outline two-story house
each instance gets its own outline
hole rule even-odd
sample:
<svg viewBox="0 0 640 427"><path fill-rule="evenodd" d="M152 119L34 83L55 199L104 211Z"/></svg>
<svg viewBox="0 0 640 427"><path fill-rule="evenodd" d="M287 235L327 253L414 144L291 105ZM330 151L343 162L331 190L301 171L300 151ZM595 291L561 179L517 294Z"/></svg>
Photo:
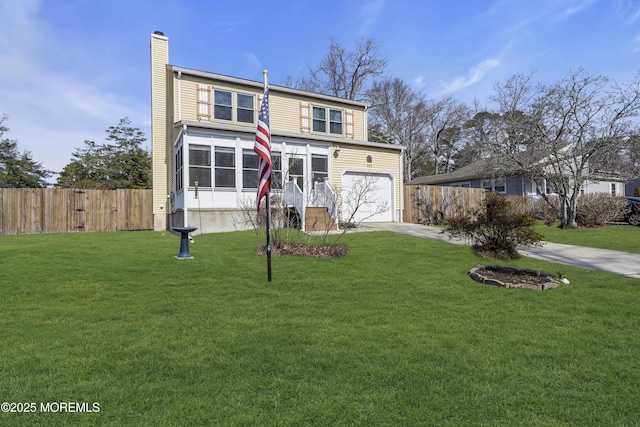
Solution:
<svg viewBox="0 0 640 427"><path fill-rule="evenodd" d="M263 83L171 65L168 56L168 38L158 31L151 35L151 81L154 226L157 231L174 226L193 226L199 228L198 233L236 230L244 227L239 218L248 207L255 207L257 179L258 157L253 150L259 109L263 91ZM309 229L309 212L313 209L325 209L337 223L352 216L354 221L402 221L402 149L398 146L369 142L367 128L367 104L270 84L270 119L273 180L272 194L276 194L300 228Z"/></svg>

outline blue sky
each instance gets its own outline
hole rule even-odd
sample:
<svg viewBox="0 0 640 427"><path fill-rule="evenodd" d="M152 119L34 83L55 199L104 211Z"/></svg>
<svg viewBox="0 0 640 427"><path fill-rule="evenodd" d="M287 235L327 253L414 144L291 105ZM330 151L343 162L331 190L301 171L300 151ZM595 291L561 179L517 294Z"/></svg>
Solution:
<svg viewBox="0 0 640 427"><path fill-rule="evenodd" d="M401 78L433 99L450 94L463 102L487 105L494 83L515 74L536 71L536 80L550 83L581 67L594 74L602 74L622 82L634 78L640 69L640 0L344 0L340 2L244 0L240 1L172 0L0 0L0 114L9 114L7 137L18 140L21 149L26 149L47 168L59 172L71 159L71 152L87 138L103 144L107 128L126 116L150 137L149 39L152 32L160 29L169 39L169 55L171 64L260 81L263 69L269 69L270 84L282 84L288 76L300 78L322 59L332 38L351 48L358 37L372 38L388 61L387 75Z"/></svg>

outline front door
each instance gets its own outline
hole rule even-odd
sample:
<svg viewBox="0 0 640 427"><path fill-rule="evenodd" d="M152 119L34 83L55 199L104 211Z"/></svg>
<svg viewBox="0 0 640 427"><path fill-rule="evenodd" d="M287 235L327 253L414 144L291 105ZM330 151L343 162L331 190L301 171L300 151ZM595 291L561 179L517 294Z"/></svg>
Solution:
<svg viewBox="0 0 640 427"><path fill-rule="evenodd" d="M304 157L298 156L291 156L289 158L288 181L292 181L296 182L300 190L304 192L304 168Z"/></svg>

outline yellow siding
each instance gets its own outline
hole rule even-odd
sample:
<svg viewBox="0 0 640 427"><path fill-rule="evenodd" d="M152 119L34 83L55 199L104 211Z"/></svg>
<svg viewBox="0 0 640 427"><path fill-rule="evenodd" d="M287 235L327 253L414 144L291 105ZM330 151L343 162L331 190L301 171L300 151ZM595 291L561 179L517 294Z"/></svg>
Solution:
<svg viewBox="0 0 640 427"><path fill-rule="evenodd" d="M341 182L343 174L348 171L378 173L391 174L394 179L395 206L398 208L402 206L402 199L401 152L397 150L390 151L383 148L371 147L349 146L340 145L340 150L336 158L335 154L332 158L331 179L339 197L342 191ZM367 156L371 156L371 163L367 162Z"/></svg>
<svg viewBox="0 0 640 427"><path fill-rule="evenodd" d="M363 108L359 110L353 110L354 131L354 135L353 139L357 141L368 141L367 133L366 115Z"/></svg>
<svg viewBox="0 0 640 427"><path fill-rule="evenodd" d="M275 131L279 131L295 133L300 133L300 98L295 98L289 94L283 94L275 92L270 92L270 126Z"/></svg>
<svg viewBox="0 0 640 427"><path fill-rule="evenodd" d="M200 121L205 128L214 130L219 125L224 129L232 129L254 133L263 90L260 83L168 65L168 38L154 34L151 38L152 149L153 155L153 198L154 228L166 228L167 199L173 180L173 144L180 130L175 124L186 121L189 126ZM340 185L343 173L347 171L380 173L393 175L396 207L395 218L400 219L402 204L402 192L401 151L379 147L360 146L356 143L367 141L367 115L366 106L362 104L271 85L270 98L270 122L272 133L282 133L293 136L299 135L314 141L319 146L340 145L341 150L338 157L331 157L330 177L340 194ZM213 119L214 88L254 96L254 123L242 123ZM308 104L309 108L316 106L343 110L343 136L301 131L301 103ZM204 85L209 88L210 118L198 117L198 85ZM347 137L347 109L352 116L352 127ZM371 162L367 162L367 156L371 156Z"/></svg>
<svg viewBox="0 0 640 427"><path fill-rule="evenodd" d="M152 129L152 161L154 229L159 230L166 228L166 206L168 163L169 155L166 150L167 144L167 77L168 49L168 39L154 34L151 39L151 79L152 109L151 113Z"/></svg>
<svg viewBox="0 0 640 427"><path fill-rule="evenodd" d="M279 91L272 85L270 93L270 126L273 132L301 133L300 124L300 102L307 102L312 106L320 106L344 110L349 109L353 111L354 133L353 140L360 141L366 141L366 123L364 107L323 100L316 100L311 97L301 97L294 94ZM210 97L211 103L213 100L213 88L251 95L255 97L254 107L256 112L256 121L262 95L262 91L250 86L245 86L228 82L191 75L183 72L180 78L174 72L173 81L174 89L173 100L175 107L175 114L174 121L198 121L197 112L197 90L198 84L208 85L212 90ZM217 120L213 119L204 122L229 124L229 121ZM254 127L254 124L234 123L241 126ZM319 138L330 135L317 134ZM213 113L213 103L210 109Z"/></svg>

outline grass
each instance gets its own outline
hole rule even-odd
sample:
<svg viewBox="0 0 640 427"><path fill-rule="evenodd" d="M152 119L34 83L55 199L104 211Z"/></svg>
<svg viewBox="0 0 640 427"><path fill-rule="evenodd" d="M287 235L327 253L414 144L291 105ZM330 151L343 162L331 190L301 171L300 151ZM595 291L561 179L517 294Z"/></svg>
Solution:
<svg viewBox="0 0 640 427"><path fill-rule="evenodd" d="M545 226L542 221L538 221L535 230L544 236L544 240L556 243L615 250L633 253L640 253L640 227L636 227L628 225L611 225L598 228L562 229L557 227L558 223L549 227Z"/></svg>
<svg viewBox="0 0 640 427"><path fill-rule="evenodd" d="M150 232L9 236L0 238L0 397L6 402L100 402L100 413L0 413L0 425L225 425L636 425L640 417L640 353L639 280L565 266L561 268L572 284L544 292L484 286L470 280L465 273L481 260L466 247L384 232L349 234L343 240L351 246L350 254L342 259L273 258L273 282L266 282L266 259L255 255L256 237L250 231L199 236L191 247L192 261L175 260L180 240L174 235ZM504 264L557 272L556 265L530 258Z"/></svg>

